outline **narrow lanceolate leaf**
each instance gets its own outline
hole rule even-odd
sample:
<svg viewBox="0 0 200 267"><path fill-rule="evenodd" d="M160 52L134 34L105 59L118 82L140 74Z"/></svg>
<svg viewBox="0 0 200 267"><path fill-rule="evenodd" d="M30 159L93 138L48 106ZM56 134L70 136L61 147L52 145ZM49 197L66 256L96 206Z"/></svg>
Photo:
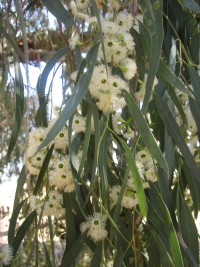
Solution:
<svg viewBox="0 0 200 267"><path fill-rule="evenodd" d="M46 264L47 267L52 267L51 261L50 258L49 253L46 246L44 242L43 241L43 246L45 254Z"/></svg>
<svg viewBox="0 0 200 267"><path fill-rule="evenodd" d="M41 167L37 180L33 193L34 195L38 195L37 194L43 181L44 176L48 167L49 163L50 160L53 152L54 146L55 145L52 145L47 154Z"/></svg>
<svg viewBox="0 0 200 267"><path fill-rule="evenodd" d="M133 178L134 183L136 190L137 195L140 208L141 212L144 217L147 215L147 207L146 198L142 184L142 181L140 176L135 162L133 156L133 154L128 146L123 139L122 139L118 137L119 140L123 147L125 151L128 163L128 166Z"/></svg>
<svg viewBox="0 0 200 267"><path fill-rule="evenodd" d="M200 172L189 149L183 137L178 125L177 124L174 118L167 105L161 98L158 94L155 93L154 96L155 103L158 111L158 113L164 124L169 134L180 150L182 154L194 177L197 181L199 184L200 180Z"/></svg>
<svg viewBox="0 0 200 267"><path fill-rule="evenodd" d="M183 171L184 171L188 186L190 190L193 203L194 213L195 211L195 217L197 217L197 215L200 209L200 183L197 182L192 175L190 168L186 163L184 159L183 166Z"/></svg>
<svg viewBox="0 0 200 267"><path fill-rule="evenodd" d="M80 235L74 243L72 247L66 255L65 256L65 252L60 266L59 267L74 266L74 263L77 257L77 256L82 249L84 244L84 241L82 236ZM85 234L82 234L86 236L86 232Z"/></svg>
<svg viewBox="0 0 200 267"><path fill-rule="evenodd" d="M157 248L162 256L163 257L164 257L167 263L167 266L170 267L175 267L175 266L171 257L159 236L154 229L152 229L149 225L148 228L149 229L152 236L157 247Z"/></svg>
<svg viewBox="0 0 200 267"><path fill-rule="evenodd" d="M15 208L11 217L8 231L8 243L10 244L12 243L14 238L16 225L19 214L22 207L25 201L24 199L22 202L18 203L18 204Z"/></svg>
<svg viewBox="0 0 200 267"><path fill-rule="evenodd" d="M154 207L164 223L163 228L167 234L166 238L167 237L171 251L170 252L174 265L175 266L184 267L184 265L178 240L169 211L163 200L161 196L154 185L152 183L150 191L151 190L152 201L151 205L154 206ZM151 219L151 215L149 218L152 223L155 224L155 222L153 222L155 218ZM158 226L154 225L155 229L156 228Z"/></svg>
<svg viewBox="0 0 200 267"><path fill-rule="evenodd" d="M1 19L0 21L0 33L2 33L5 38L6 38L9 43L13 48L16 54L25 62L25 56L24 54L15 41L12 37L8 32L2 23Z"/></svg>
<svg viewBox="0 0 200 267"><path fill-rule="evenodd" d="M200 6L194 1L196 0L184 0L183 3L184 6L189 9L195 12L200 13Z"/></svg>
<svg viewBox="0 0 200 267"><path fill-rule="evenodd" d="M178 218L179 224L183 239L185 243L188 247L192 254L196 263L197 264L193 266L199 266L199 257L198 238L198 234L196 226L190 210L189 209L180 191L178 189L177 194L177 208Z"/></svg>
<svg viewBox="0 0 200 267"><path fill-rule="evenodd" d="M14 251L14 255L15 255L21 244L21 243L25 236L27 231L28 231L28 230L34 219L37 215L36 211L32 211L24 221L21 226L20 226L16 235L14 239L11 243L12 248L13 246Z"/></svg>
<svg viewBox="0 0 200 267"><path fill-rule="evenodd" d="M193 98L193 94L189 91L184 83L176 76L164 62L163 60L160 60L158 69L158 73L159 75L162 79L163 80L169 83L173 87L174 87L184 93Z"/></svg>
<svg viewBox="0 0 200 267"><path fill-rule="evenodd" d="M15 194L14 204L13 207L13 212L20 201L21 195L22 197L23 187L26 180L26 172L25 165L24 165L21 171L20 175L18 179L17 186Z"/></svg>
<svg viewBox="0 0 200 267"><path fill-rule="evenodd" d="M40 81L39 79L37 86L38 95L39 97L43 97L45 95L45 91L48 75L49 77L49 74L55 65L57 61L63 57L66 53L70 51L70 49L69 47L65 47L63 48L57 52L56 53L48 62L45 67L40 77Z"/></svg>
<svg viewBox="0 0 200 267"><path fill-rule="evenodd" d="M91 79L93 71L96 61L99 45L100 44L97 44L89 51L87 55L86 60L88 64L88 69L85 73L81 75L79 80L73 91L71 96L70 97L67 101L65 106L59 117L54 125L47 135L47 136L40 146L38 150L42 149L52 141L60 131L62 129L66 122L70 118L77 107L85 96L87 92L87 89Z"/></svg>
<svg viewBox="0 0 200 267"><path fill-rule="evenodd" d="M16 93L15 110L15 116L12 129L11 138L9 144L7 155L7 162L10 158L10 156L13 149L16 143L20 128L22 119L23 118L24 104L24 87L23 80L20 68L20 65L18 61L16 59L15 61L14 67L15 71L15 89Z"/></svg>
<svg viewBox="0 0 200 267"><path fill-rule="evenodd" d="M63 5L60 0L53 1L51 0L41 0L48 9L56 18L67 26L71 26L75 24L75 22L70 14L67 10Z"/></svg>
<svg viewBox="0 0 200 267"><path fill-rule="evenodd" d="M159 63L161 54L163 39L164 34L163 27L163 15L162 17L163 7L162 0L144 0L142 2L144 21L151 35L151 44L149 68L147 80L146 89L144 100L142 108L143 112L147 109L151 96L153 86Z"/></svg>
<svg viewBox="0 0 200 267"><path fill-rule="evenodd" d="M37 91L39 99L39 103L40 105L38 111L36 115L37 124L38 128L39 126L43 127L47 127L46 108L46 103L45 90L48 77L51 71L55 65L57 61L63 57L66 53L70 51L70 49L69 47L65 47L60 50L49 60L42 73L39 77L38 79L37 86Z"/></svg>
<svg viewBox="0 0 200 267"><path fill-rule="evenodd" d="M166 173L168 176L168 167L166 161L159 148L157 144L143 115L139 108L130 95L126 92L125 93L125 99L131 115L136 123L138 129L144 143L147 147L153 157L157 162L160 166Z"/></svg>

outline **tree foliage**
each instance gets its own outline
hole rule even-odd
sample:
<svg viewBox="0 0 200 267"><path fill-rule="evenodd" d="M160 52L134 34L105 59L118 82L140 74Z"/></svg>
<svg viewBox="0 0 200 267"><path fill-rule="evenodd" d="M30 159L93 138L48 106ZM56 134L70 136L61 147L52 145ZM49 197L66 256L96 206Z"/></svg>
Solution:
<svg viewBox="0 0 200 267"><path fill-rule="evenodd" d="M0 258L4 264L11 266L114 266L199 267L199 250L197 226L194 222L198 215L200 202L200 151L199 146L200 128L199 23L200 1L160 0L122 1L111 0L107 1L84 0L68 1L23 1L14 1L2 1L0 13L1 55L1 100L0 104L1 130L6 139L2 146L2 151L7 151L7 161L24 157L24 166L19 177L8 234L8 248L12 251L9 260L5 260L5 247L1 246ZM52 86L46 86L50 72L57 69L58 65L63 65L63 87L55 89L63 91L63 98L60 107L52 107L51 100L57 96ZM44 59L47 63L37 81L37 88L29 88L28 64L39 64ZM10 80L8 73L14 61L15 76ZM50 13L55 17L56 23L53 28L48 19ZM22 78L20 61L25 65L26 75ZM24 151L15 151L21 145L20 140L24 140ZM20 217L24 218L23 223L19 223Z"/></svg>

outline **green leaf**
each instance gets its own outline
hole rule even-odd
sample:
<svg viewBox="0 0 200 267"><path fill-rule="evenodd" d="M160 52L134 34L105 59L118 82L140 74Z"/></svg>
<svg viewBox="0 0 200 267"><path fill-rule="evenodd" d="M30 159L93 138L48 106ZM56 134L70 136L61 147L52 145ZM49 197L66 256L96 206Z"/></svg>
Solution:
<svg viewBox="0 0 200 267"><path fill-rule="evenodd" d="M192 11L199 13L200 13L200 6L193 0L184 0L183 2L183 6L184 6Z"/></svg>
<svg viewBox="0 0 200 267"><path fill-rule="evenodd" d="M124 149L125 150L128 163L128 166L133 178L134 183L136 190L137 195L140 208L141 212L144 217L147 215L147 207L146 198L142 184L142 181L136 165L134 160L132 152L124 140L118 137L118 138Z"/></svg>
<svg viewBox="0 0 200 267"><path fill-rule="evenodd" d="M46 155L41 167L40 171L38 175L37 181L33 192L34 195L38 195L37 194L43 181L43 178L45 174L49 164L53 151L54 147L54 146L53 144L47 153L47 155Z"/></svg>
<svg viewBox="0 0 200 267"><path fill-rule="evenodd" d="M23 187L26 180L26 166L24 165L22 169L17 183L17 187L16 189L14 203L13 208L13 212L20 201L21 195L22 197Z"/></svg>
<svg viewBox="0 0 200 267"><path fill-rule="evenodd" d="M12 248L13 246L14 252L13 254L15 255L21 244L21 243L25 236L27 231L28 231L28 230L34 219L37 215L36 211L32 211L24 221L21 226L20 226L14 239L11 243Z"/></svg>
<svg viewBox="0 0 200 267"><path fill-rule="evenodd" d="M2 23L1 19L0 21L0 33L2 33L9 43L13 48L16 54L25 62L25 56L24 54L15 41L6 30L3 24Z"/></svg>
<svg viewBox="0 0 200 267"><path fill-rule="evenodd" d="M44 242L43 241L43 246L45 254L46 264L47 267L52 267L51 261L50 258L48 251Z"/></svg>
<svg viewBox="0 0 200 267"><path fill-rule="evenodd" d="M99 267L101 266L102 256L102 250L104 249L103 246L102 242L99 242L97 245L93 255L93 257L91 261L90 267Z"/></svg>
<svg viewBox="0 0 200 267"><path fill-rule="evenodd" d="M196 261L196 266L199 266L199 255L198 238L198 234L196 226L190 210L189 209L180 191L181 190L177 190L177 208L178 220L183 239L186 244L191 252L193 256ZM183 246L185 246L184 243Z"/></svg>
<svg viewBox="0 0 200 267"><path fill-rule="evenodd" d="M154 96L155 103L158 111L158 113L164 124L169 134L180 150L188 166L189 166L194 177L197 181L199 184L200 180L200 172L189 149L183 137L178 125L177 124L167 105L161 98L158 94L155 93Z"/></svg>
<svg viewBox="0 0 200 267"><path fill-rule="evenodd" d="M63 5L60 0L53 1L51 0L41 0L48 9L56 18L67 26L71 26L75 24L75 22L72 17L68 11Z"/></svg>
<svg viewBox="0 0 200 267"><path fill-rule="evenodd" d="M162 79L163 80L167 82L173 87L179 90L184 93L193 98L193 94L189 91L184 83L176 76L164 62L163 60L160 60L158 69L158 73L159 75Z"/></svg>
<svg viewBox="0 0 200 267"><path fill-rule="evenodd" d="M16 94L15 109L15 116L10 140L7 155L7 162L10 158L10 156L13 149L17 141L17 138L19 133L22 120L23 116L24 106L24 87L23 80L20 68L20 65L16 58L15 60L14 66L15 74L15 90Z"/></svg>
<svg viewBox="0 0 200 267"><path fill-rule="evenodd" d="M10 245L13 241L15 234L15 230L17 221L20 211L23 206L23 205L25 202L25 200L21 201L23 202L18 203L13 211L10 221L9 225L8 234L8 242Z"/></svg>
<svg viewBox="0 0 200 267"><path fill-rule="evenodd" d="M70 266L74 263L78 255L82 249L83 247L84 242L83 237L81 234L76 240L73 245L72 247L66 255L65 254L64 252L64 257L62 259L61 265L58 267L63 267ZM85 234L87 233L83 234L83 235L87 235Z"/></svg>
<svg viewBox="0 0 200 267"><path fill-rule="evenodd" d="M70 118L77 107L85 96L87 92L87 89L91 79L93 71L96 61L99 45L100 44L97 44L89 51L87 55L86 60L88 64L88 69L85 73L81 75L79 80L72 93L72 94L69 99L68 99L64 108L56 122L47 135L45 139L39 147L38 150L39 150L43 148L49 144L56 136L64 126L66 122Z"/></svg>
<svg viewBox="0 0 200 267"><path fill-rule="evenodd" d="M189 167L184 160L183 164L183 168L187 182L188 186L190 190L192 199L195 212L196 217L198 213L200 208L200 183L197 182L192 175L191 171Z"/></svg>
<svg viewBox="0 0 200 267"><path fill-rule="evenodd" d="M165 229L165 233L167 233L167 237L171 251L170 252L168 251L172 257L173 262L175 266L184 267L183 261L179 244L178 240L173 224L170 214L162 198L156 188L153 184L151 184L150 193L152 203L151 204L156 210L163 222L164 222L163 227ZM148 214L148 217L156 229L157 227L154 221L155 218L152 219L151 214Z"/></svg>
<svg viewBox="0 0 200 267"><path fill-rule="evenodd" d="M164 258L166 263L168 267L177 267L174 264L172 259L161 239L154 229L149 226L148 227L148 228L153 238L158 250L159 250L161 257L163 257Z"/></svg>
<svg viewBox="0 0 200 267"><path fill-rule="evenodd" d="M47 127L48 122L47 124L46 107L46 103L45 90L47 81L49 74L55 65L57 61L70 51L70 49L69 47L65 47L56 52L56 53L48 62L45 67L41 75L39 76L37 84L37 91L39 99L39 106L40 104L38 111L36 115L36 123L37 127Z"/></svg>
<svg viewBox="0 0 200 267"><path fill-rule="evenodd" d="M153 157L157 162L162 169L166 172L167 175L167 177L169 172L168 167L166 161L159 148L154 137L151 132L149 127L142 113L130 95L126 92L125 93L125 99L130 112L130 113L135 121L138 128L140 134L144 143L147 147Z"/></svg>
<svg viewBox="0 0 200 267"><path fill-rule="evenodd" d="M86 128L84 137L83 146L83 151L82 156L79 167L78 171L78 175L81 175L81 173L83 169L85 163L87 159L87 155L89 146L91 130L91 122L92 110L91 106L89 106L87 114L86 124Z"/></svg>
<svg viewBox="0 0 200 267"><path fill-rule="evenodd" d="M67 255L67 249L70 250L70 249L73 245L75 241L75 224L74 217L72 209L71 195L68 193L63 193L63 207L65 208L66 212L66 217L65 215L66 221L67 232L66 237L66 248L65 252Z"/></svg>
<svg viewBox="0 0 200 267"><path fill-rule="evenodd" d="M146 86L146 90L143 104L142 109L143 113L147 108L150 100L153 87L154 81L157 71L161 55L163 39L164 35L163 26L163 18L162 14L163 10L163 5L161 0L144 0L141 4L143 8L143 11L144 21L148 29L151 34L151 45L148 74Z"/></svg>

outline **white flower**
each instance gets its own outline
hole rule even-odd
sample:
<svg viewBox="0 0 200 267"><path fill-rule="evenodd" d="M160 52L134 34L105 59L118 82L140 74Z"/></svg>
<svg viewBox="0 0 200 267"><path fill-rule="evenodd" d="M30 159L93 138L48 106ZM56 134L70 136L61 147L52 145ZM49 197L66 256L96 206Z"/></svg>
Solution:
<svg viewBox="0 0 200 267"><path fill-rule="evenodd" d="M74 17L75 16L76 17L78 12L76 3L74 2L76 1L71 1L69 5L72 13Z"/></svg>
<svg viewBox="0 0 200 267"><path fill-rule="evenodd" d="M77 10L81 11L87 8L90 2L89 0L76 0L76 4Z"/></svg>
<svg viewBox="0 0 200 267"><path fill-rule="evenodd" d="M5 265L9 265L11 262L13 258L13 252L14 252L12 247L10 246L12 245L6 244L2 244L0 247L0 263Z"/></svg>
<svg viewBox="0 0 200 267"><path fill-rule="evenodd" d="M73 71L75 72L72 72L70 76L71 80L75 82L77 77L78 71Z"/></svg>
<svg viewBox="0 0 200 267"><path fill-rule="evenodd" d="M186 106L184 109L187 120L188 128L189 132L193 133L191 134L196 134L197 130L196 122L195 121L189 106Z"/></svg>
<svg viewBox="0 0 200 267"><path fill-rule="evenodd" d="M78 33L74 33L76 34L72 35L71 39L69 41L69 45L71 49L74 49L76 45L78 45L80 43L79 38L80 38Z"/></svg>
<svg viewBox="0 0 200 267"><path fill-rule="evenodd" d="M59 189L64 189L65 192L73 192L75 187L72 173L70 163L68 158L65 158L61 160L59 159L55 159L52 166L52 169L49 174L49 180L51 185L55 186Z"/></svg>
<svg viewBox="0 0 200 267"><path fill-rule="evenodd" d="M45 138L47 133L47 130L44 128L38 127L40 128L35 128L35 130L31 131L29 134L29 146L31 146L38 147Z"/></svg>
<svg viewBox="0 0 200 267"><path fill-rule="evenodd" d="M119 68L120 66L122 71L124 75L124 77L128 80L129 80L133 78L137 72L137 67L136 63L133 59L129 58L125 58L127 59L122 60L119 65Z"/></svg>
<svg viewBox="0 0 200 267"><path fill-rule="evenodd" d="M84 117L80 115L74 115L73 119L72 128L74 132L75 130L75 133L85 132L86 126L86 121L85 117Z"/></svg>
<svg viewBox="0 0 200 267"><path fill-rule="evenodd" d="M120 12L118 13L116 18L116 22L120 28L121 28L126 31L130 30L133 26L133 17L130 13L122 11L123 12Z"/></svg>
<svg viewBox="0 0 200 267"><path fill-rule="evenodd" d="M130 209L134 208L138 204L138 200L136 194L131 190L127 187L124 194L122 198L121 205L121 206L125 208ZM117 185L116 185L112 187L111 192L111 199L113 200L114 206L117 203L121 189L121 186Z"/></svg>
<svg viewBox="0 0 200 267"><path fill-rule="evenodd" d="M137 91L134 95L137 102L143 101L146 89L147 75L146 73L144 76L144 80L141 85L139 91ZM153 85L153 90L155 87L158 83L158 79L155 77Z"/></svg>
<svg viewBox="0 0 200 267"><path fill-rule="evenodd" d="M94 216L88 216L86 221L82 223L81 222L80 229L82 233L88 230L88 231L87 235L95 242L102 240L103 240L107 237L108 233L106 229L105 228L106 224L107 216L100 213L95 212L93 215Z"/></svg>
<svg viewBox="0 0 200 267"><path fill-rule="evenodd" d="M37 214L40 215L42 211L42 216L54 216L58 218L59 216L64 214L65 210L62 206L63 202L63 200L62 195L58 192L54 190L53 190L49 192L48 195L43 198L40 198L35 196L31 196L30 199L30 208L36 210Z"/></svg>
<svg viewBox="0 0 200 267"><path fill-rule="evenodd" d="M56 137L54 142L55 146L55 149L66 149L68 146L68 132L66 128L63 128Z"/></svg>

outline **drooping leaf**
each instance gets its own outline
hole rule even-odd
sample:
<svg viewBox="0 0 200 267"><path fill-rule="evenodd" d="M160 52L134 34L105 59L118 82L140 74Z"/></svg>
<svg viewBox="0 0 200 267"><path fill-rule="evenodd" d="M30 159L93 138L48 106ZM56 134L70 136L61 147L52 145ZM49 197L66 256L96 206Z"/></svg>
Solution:
<svg viewBox="0 0 200 267"><path fill-rule="evenodd" d="M19 216L19 214L25 202L25 200L21 201L23 202L18 203L13 211L10 221L9 225L8 234L8 242L10 245L13 241L15 234L17 220Z"/></svg>
<svg viewBox="0 0 200 267"><path fill-rule="evenodd" d="M75 22L70 14L66 8L64 8L64 7L60 0L53 1L49 0L42 0L44 4L48 9L56 18L67 26L71 26L75 24Z"/></svg>
<svg viewBox="0 0 200 267"><path fill-rule="evenodd" d="M161 78L165 81L167 82L173 87L190 96L193 98L193 95L191 91L187 89L186 85L176 76L164 62L163 60L160 60L158 69L158 73Z"/></svg>
<svg viewBox="0 0 200 267"><path fill-rule="evenodd" d="M150 100L153 87L154 81L157 71L160 59L161 53L164 34L163 27L163 18L162 14L163 10L163 5L161 0L145 0L141 3L143 10L144 22L149 31L151 35L151 46L149 62L149 67L147 81L146 86L146 90L143 104L142 109L143 113L147 108Z"/></svg>
<svg viewBox="0 0 200 267"><path fill-rule="evenodd" d="M36 211L32 211L24 221L19 228L16 235L14 239L12 240L11 244L12 248L13 246L14 252L13 254L15 255L21 244L21 243L23 240L30 226L37 215Z"/></svg>
<svg viewBox="0 0 200 267"><path fill-rule="evenodd" d="M54 147L54 146L53 144L47 153L47 155L46 155L41 167L40 171L38 175L37 181L33 192L34 195L38 195L37 194L43 181L44 176L48 167L53 151Z"/></svg>
<svg viewBox="0 0 200 267"><path fill-rule="evenodd" d="M73 245L72 248L65 254L64 252L64 257L62 258L61 265L58 267L63 267L70 266L74 263L78 255L82 249L83 247L84 241L82 235L80 235L76 240ZM85 234L87 233L83 234L83 235L87 235Z"/></svg>
<svg viewBox="0 0 200 267"><path fill-rule="evenodd" d="M25 56L24 54L17 44L13 38L8 32L4 26L1 20L0 21L0 33L2 33L8 41L10 45L11 45L18 56L25 62Z"/></svg>
<svg viewBox="0 0 200 267"><path fill-rule="evenodd" d="M122 139L118 137L119 140L123 147L125 151L128 163L128 166L133 178L134 183L136 190L137 195L140 208L141 212L144 217L147 215L147 207L146 198L142 184L142 181L139 173L135 162L133 156L133 154L128 146L123 139Z"/></svg>
<svg viewBox="0 0 200 267"><path fill-rule="evenodd" d="M10 158L10 156L15 145L17 141L17 138L19 133L22 120L23 116L24 106L24 86L23 79L20 68L20 65L17 59L15 59L14 67L15 71L15 90L16 94L15 107L15 113L14 122L13 124L11 136L7 153L7 162Z"/></svg>
<svg viewBox="0 0 200 267"><path fill-rule="evenodd" d="M43 246L45 254L46 264L46 266L51 267L52 267L52 266L49 253L46 246L44 242L43 241Z"/></svg>
<svg viewBox="0 0 200 267"><path fill-rule="evenodd" d="M39 76L37 84L37 91L39 99L39 103L40 105L36 115L36 121L37 127L47 127L48 122L47 124L46 105L47 104L46 101L45 90L48 77L51 71L55 65L57 61L70 51L70 49L69 47L65 47L56 52L56 53L48 62L45 67L41 75Z"/></svg>
<svg viewBox="0 0 200 267"><path fill-rule="evenodd" d="M151 204L157 212L154 214L159 214L160 218L162 218L163 223L164 222L162 227L165 229L165 233L167 233L167 237L165 234L165 238L167 238L169 243L170 249L170 254L175 267L176 266L184 267L182 256L179 243L178 241L178 237L177 237L169 211L166 206L161 196L154 185L152 183L151 185L150 194L151 200ZM155 218L152 218L150 213L148 216L155 228L157 228L157 225L155 225Z"/></svg>
<svg viewBox="0 0 200 267"><path fill-rule="evenodd" d="M189 9L195 12L200 13L200 6L193 0L184 0L183 3L184 6Z"/></svg>
<svg viewBox="0 0 200 267"><path fill-rule="evenodd" d="M140 134L144 143L147 147L153 157L158 163L160 166L166 173L168 176L168 167L166 161L159 148L157 144L143 115L139 108L130 95L126 92L125 93L125 99L130 112L130 113L135 121L138 128Z"/></svg>
<svg viewBox="0 0 200 267"><path fill-rule="evenodd" d="M190 210L189 209L184 199L180 190L177 190L177 208L178 220L183 239L186 244L191 252L196 262L196 267L199 266L199 251L198 238L198 234L196 226Z"/></svg>
<svg viewBox="0 0 200 267"><path fill-rule="evenodd" d="M13 212L14 210L20 201L21 196L22 198L23 187L26 180L26 169L25 164L22 169L19 177L17 182L17 186L15 194L14 202L13 207Z"/></svg>
<svg viewBox="0 0 200 267"><path fill-rule="evenodd" d="M83 74L82 74L69 99L68 99L64 108L56 122L47 135L44 141L43 141L38 149L38 151L50 143L56 136L64 126L67 120L71 117L73 113L84 97L86 95L88 86L90 82L90 81L96 61L98 50L99 44L97 44L89 51L87 55L86 60L89 66L88 65L88 70Z"/></svg>
<svg viewBox="0 0 200 267"><path fill-rule="evenodd" d="M160 254L160 256L164 258L167 266L171 267L175 267L175 266L172 259L170 255L166 249L161 239L154 229L152 229L149 225L148 228L153 238L158 250L159 250Z"/></svg>
<svg viewBox="0 0 200 267"><path fill-rule="evenodd" d="M66 211L66 217L65 215L66 221L66 226L67 230L66 239L66 245L65 256L69 250L70 250L73 245L75 241L75 226L74 217L72 209L72 206L71 197L69 193L63 193L63 205Z"/></svg>
<svg viewBox="0 0 200 267"><path fill-rule="evenodd" d="M190 167L186 164L185 159L183 163L183 168L188 185L188 186L190 190L193 203L193 205L195 213L195 217L196 217L199 211L200 207L200 183L197 182L192 175Z"/></svg>
<svg viewBox="0 0 200 267"><path fill-rule="evenodd" d="M200 172L188 147L176 122L167 105L161 98L158 94L155 93L154 96L155 103L160 116L169 134L178 147L179 147L180 151L185 159L188 166L190 166L191 171L198 183L200 182Z"/></svg>

